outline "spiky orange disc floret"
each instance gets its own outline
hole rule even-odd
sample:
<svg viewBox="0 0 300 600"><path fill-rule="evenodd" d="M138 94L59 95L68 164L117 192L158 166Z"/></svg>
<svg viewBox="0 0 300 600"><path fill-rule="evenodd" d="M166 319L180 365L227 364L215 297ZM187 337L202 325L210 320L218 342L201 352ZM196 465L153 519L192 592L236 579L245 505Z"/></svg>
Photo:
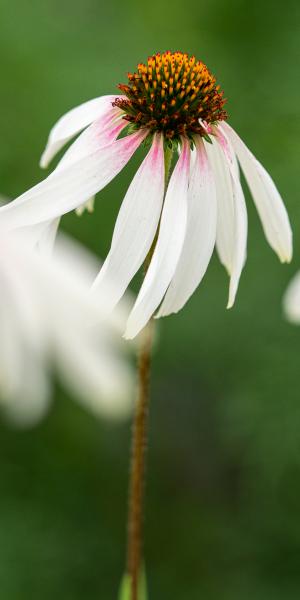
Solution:
<svg viewBox="0 0 300 600"><path fill-rule="evenodd" d="M223 108L225 101L223 93L204 63L197 61L194 56L189 57L186 53L168 51L162 54L158 53L148 58L147 64L140 63L136 72L128 74L128 85L119 84L119 88L127 98L117 98L114 104L125 112L124 118L138 127L148 128L151 132L160 131L164 133L165 137L171 140L182 135L190 137L196 133L206 137L208 130L207 125L228 118Z"/></svg>

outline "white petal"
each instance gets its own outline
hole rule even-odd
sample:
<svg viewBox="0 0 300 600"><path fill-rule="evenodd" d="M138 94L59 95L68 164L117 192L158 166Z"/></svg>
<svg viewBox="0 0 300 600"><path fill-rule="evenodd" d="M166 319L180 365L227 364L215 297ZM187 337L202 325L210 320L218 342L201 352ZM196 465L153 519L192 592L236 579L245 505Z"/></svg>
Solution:
<svg viewBox="0 0 300 600"><path fill-rule="evenodd" d="M229 169L232 193L233 211L233 221L232 228L233 232L230 274L229 296L227 308L231 308L233 306L242 270L246 260L247 236L247 211L243 192L238 173L236 161L233 149L231 144L225 133L218 128L216 131L217 135L217 142L220 146L224 160L227 164Z"/></svg>
<svg viewBox="0 0 300 600"><path fill-rule="evenodd" d="M48 389L44 372L44 359L43 326L40 316L39 306L33 293L31 282L30 271L25 267L20 273L19 264L24 264L24 254L26 255L28 249L18 245L18 254L11 252L11 248L6 244L1 247L1 251L5 250L0 266L1 286L0 313L0 384L1 400L4 404L5 412L12 416L14 401L18 400L27 406L36 404L45 406L48 395ZM31 409L31 416L28 421L35 420Z"/></svg>
<svg viewBox="0 0 300 600"><path fill-rule="evenodd" d="M22 244L27 249L32 249L36 248L39 244L44 245L44 241L49 240L50 246L53 246L54 241L59 221L60 220L56 219L50 221L42 222L35 225L31 226L20 227L14 230L14 235L18 241L18 243ZM50 232L52 232L51 238L53 239L48 238ZM51 247L48 248L51 250Z"/></svg>
<svg viewBox="0 0 300 600"><path fill-rule="evenodd" d="M268 173L249 150L241 139L233 129L225 122L222 126L223 130L230 139L242 168L253 197L257 210L259 214L266 237L270 245L277 254L282 262L290 262L292 255L292 233L288 216L281 197L273 181Z"/></svg>
<svg viewBox="0 0 300 600"><path fill-rule="evenodd" d="M18 241L17 243L26 245L26 249L32 249L38 246L40 252L48 254L52 252L59 224L60 219L54 219L43 223L39 223L35 225L26 227L20 227L14 231L14 235ZM2 203L0 198L0 206L9 203L9 199L3 199Z"/></svg>
<svg viewBox="0 0 300 600"><path fill-rule="evenodd" d="M74 163L95 151L111 143L116 140L120 132L125 128L127 123L119 117L119 109L110 107L110 110L97 120L81 134L64 155L56 167L56 171L63 169ZM78 216L81 216L86 209L90 213L94 211L95 194L75 209Z"/></svg>
<svg viewBox="0 0 300 600"><path fill-rule="evenodd" d="M142 264L150 248L156 233L162 206L164 191L164 162L163 139L162 135L155 135L151 149L141 165L129 187L120 209L115 227L110 251L98 276L93 286L94 292L101 293L103 285L107 286L108 282L114 282L114 286L111 292L111 310L114 307L124 293L131 280Z"/></svg>
<svg viewBox="0 0 300 600"><path fill-rule="evenodd" d="M129 385L131 381L130 372L122 354L120 322L114 317L108 319L97 299L92 298L89 289L91 276L98 261L79 245L59 240L53 256L30 251L19 241L19 235L9 235L2 233L0 240L0 277L1 283L0 306L0 402L6 414L17 423L25 425L37 420L43 415L48 404L49 372L55 365L63 380L94 413L116 416L126 413L130 407Z"/></svg>
<svg viewBox="0 0 300 600"><path fill-rule="evenodd" d="M165 316L173 312L178 312L185 304L200 283L205 273L213 251L216 239L217 207L214 181L204 145L200 137L195 139L196 147L196 154L195 163L192 168L188 194L188 217L184 245L175 273L157 316Z"/></svg>
<svg viewBox="0 0 300 600"><path fill-rule="evenodd" d="M246 258L247 236L247 211L243 191L239 180L234 177L233 182L234 219L234 242L231 273L227 308L231 308L234 303L242 270L244 266Z"/></svg>
<svg viewBox="0 0 300 600"><path fill-rule="evenodd" d="M2 410L7 420L18 426L32 426L43 417L48 407L50 386L45 366L45 358L43 345L40 339L42 331L39 309L26 273L23 279L17 270L6 278L2 268L1 271L0 329L1 333L0 352L0 402ZM9 265L9 256L6 257Z"/></svg>
<svg viewBox="0 0 300 600"><path fill-rule="evenodd" d="M292 279L288 286L283 298L283 305L284 313L288 321L294 324L300 324L300 272L297 272L295 276Z"/></svg>
<svg viewBox="0 0 300 600"><path fill-rule="evenodd" d="M232 179L230 173L229 165L225 158L221 148L214 137L212 144L206 143L205 145L213 171L215 183L217 199L217 225L216 244L219 257L221 262L225 267L230 275L232 268L233 245L234 235L234 209L232 183Z"/></svg>
<svg viewBox="0 0 300 600"><path fill-rule="evenodd" d="M127 323L125 337L129 339L135 337L145 325L160 303L173 276L181 253L186 229L188 184L190 163L190 150L188 140L183 140L182 151L171 177L168 187L163 208L158 238L150 265L136 301Z"/></svg>
<svg viewBox="0 0 300 600"><path fill-rule="evenodd" d="M59 162L55 170L60 170L67 167L88 155L106 146L115 141L120 133L128 124L125 120L121 118L121 114L119 109L111 107L103 116L93 122L90 126L86 128L67 150Z"/></svg>
<svg viewBox="0 0 300 600"><path fill-rule="evenodd" d="M59 218L51 220L31 226L18 228L19 229L14 230L14 235L22 245L28 249L37 249L40 254L48 255L52 253L55 241L60 220Z"/></svg>
<svg viewBox="0 0 300 600"><path fill-rule="evenodd" d="M55 170L60 170L68 166L90 154L93 150L95 151L111 143L116 140L120 132L126 127L127 123L121 118L116 118L120 112L119 109L111 108L105 115L98 119L80 135L63 156ZM86 209L91 214L94 210L95 194L76 209L76 214L81 217Z"/></svg>
<svg viewBox="0 0 300 600"><path fill-rule="evenodd" d="M64 169L57 169L43 181L6 206L0 208L0 226L11 230L16 228L54 219L76 208L86 201L93 195L105 187L123 168L146 136L148 131L142 130L118 140L111 144L96 151Z"/></svg>
<svg viewBox="0 0 300 600"><path fill-rule="evenodd" d="M70 328L67 335L62 335L58 331L56 337L56 347L55 352L57 369L63 383L69 387L76 398L97 416L103 416L111 418L122 418L130 413L132 405L131 399L133 391L132 380L132 375L124 360L119 357L120 349L116 350L110 347L110 341L109 337L104 345L97 344L90 332L81 331L80 345L78 339Z"/></svg>
<svg viewBox="0 0 300 600"><path fill-rule="evenodd" d="M8 278L1 272L0 328L1 330L0 356L0 377L1 393L0 397L1 401L11 398L14 394L19 392L22 386L22 378L24 375L22 353L24 349L20 325L18 317L18 313L15 309L15 296L10 292L14 291ZM28 356L28 348L26 348L26 353Z"/></svg>
<svg viewBox="0 0 300 600"><path fill-rule="evenodd" d="M38 282L47 303L47 314L50 322L49 333L52 340L52 355L63 382L69 386L79 399L97 414L113 416L122 416L129 411L131 405L129 392L130 372L121 354L120 322L114 317L108 318L97 298L92 298L88 291L87 285L94 270L96 261L89 252L64 237L59 239L53 259L47 263L49 271L46 277L39 273ZM97 327L91 326L97 316Z"/></svg>
<svg viewBox="0 0 300 600"><path fill-rule="evenodd" d="M47 222L44 230L39 238L37 245L39 251L43 254L51 254L53 250L54 245L60 221L60 218L55 219Z"/></svg>
<svg viewBox="0 0 300 600"><path fill-rule="evenodd" d="M59 119L50 132L45 150L41 158L40 165L43 169L47 166L58 151L73 137L95 120L112 108L112 103L116 97L115 95L107 95L90 100L67 112L64 116Z"/></svg>

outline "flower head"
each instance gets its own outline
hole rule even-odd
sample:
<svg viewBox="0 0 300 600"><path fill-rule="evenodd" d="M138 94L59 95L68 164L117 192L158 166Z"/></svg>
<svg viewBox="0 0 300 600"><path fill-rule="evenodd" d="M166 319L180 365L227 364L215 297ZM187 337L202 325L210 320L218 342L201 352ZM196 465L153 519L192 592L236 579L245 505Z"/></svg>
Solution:
<svg viewBox="0 0 300 600"><path fill-rule="evenodd" d="M215 79L203 62L197 61L194 56L190 57L185 53L168 51L162 54L158 53L148 58L147 64L140 63L135 74L128 73L128 84L118 86L125 96L114 101L113 106L119 107L125 114L123 118L138 128L146 128L150 133L161 132L166 139L179 141L181 136L188 136L192 141L194 133L206 138L209 124L225 119L227 115L223 108L225 101Z"/></svg>
<svg viewBox="0 0 300 600"><path fill-rule="evenodd" d="M119 86L123 96L106 96L92 100L67 113L52 129L41 163L44 167L72 136L85 129L65 154L54 171L43 181L0 211L0 222L10 228L47 222L83 205L117 175L144 141L151 147L128 188L115 225L110 251L94 284L94 290L101 291L110 278L117 282L111 302L112 308L116 305L147 256L151 256L150 265L127 323L126 337L132 338L143 328L152 315L163 316L181 309L202 280L215 247L230 276L228 307L233 305L246 256L247 234L247 212L239 172L241 166L262 223L266 238L282 262L290 261L292 253L292 235L287 213L281 198L270 176L227 122L222 92L206 66L187 54L167 52L149 57L147 64L139 64L136 72L128 75L128 84ZM166 190L165 158L168 151L173 151L173 167Z"/></svg>

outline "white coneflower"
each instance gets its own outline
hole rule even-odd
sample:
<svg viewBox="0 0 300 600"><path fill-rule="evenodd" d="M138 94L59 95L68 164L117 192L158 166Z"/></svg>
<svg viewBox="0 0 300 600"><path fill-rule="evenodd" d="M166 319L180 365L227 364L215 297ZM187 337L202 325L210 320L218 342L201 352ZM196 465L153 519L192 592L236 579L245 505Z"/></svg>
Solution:
<svg viewBox="0 0 300 600"><path fill-rule="evenodd" d="M46 222L86 203L116 176L143 142L150 144L148 153L131 182L117 218L110 251L93 288L100 289L111 275L117 284L111 306L117 304L135 274L151 251L152 258L141 289L127 323L126 336L131 339L141 330L159 307L157 316L164 316L181 309L202 279L216 244L219 256L230 276L228 308L233 305L240 277L246 258L247 228L247 212L239 175L240 164L255 202L267 240L282 262L290 261L292 253L292 236L288 217L281 198L271 178L227 122L223 96L215 79L203 63L181 52L167 53L150 56L146 64L139 64L136 72L128 75L128 83L120 86L123 96L107 96L89 101L63 116L52 130L41 162L44 167L62 146L85 127L85 130L68 150L56 169L47 178L0 211L0 220L10 228ZM167 151L179 156L165 192L165 160Z"/></svg>
<svg viewBox="0 0 300 600"><path fill-rule="evenodd" d="M107 320L107 306L109 295L95 301L88 292L95 270L94 260L82 247L65 239L59 240L53 258L43 253L32 252L19 236L5 233L1 229L0 243L0 405L10 418L21 423L33 423L43 415L48 405L50 394L50 372L54 369L63 382L68 385L72 392L96 414L114 416L128 412L130 406L131 374L120 343L121 321L119 311Z"/></svg>

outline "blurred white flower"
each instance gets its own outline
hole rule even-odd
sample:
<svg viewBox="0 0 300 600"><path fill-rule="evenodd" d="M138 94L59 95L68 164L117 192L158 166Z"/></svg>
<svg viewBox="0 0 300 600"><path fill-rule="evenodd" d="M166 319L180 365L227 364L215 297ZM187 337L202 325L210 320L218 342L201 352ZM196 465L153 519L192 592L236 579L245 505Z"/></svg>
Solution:
<svg viewBox="0 0 300 600"><path fill-rule="evenodd" d="M153 242L157 239L149 268L127 323L126 337L133 338L160 306L156 317L178 312L183 307L203 278L215 247L230 276L228 308L233 305L246 258L247 232L247 211L239 174L239 163L243 171L255 203L267 240L282 262L290 261L292 254L292 235L287 213L281 198L270 176L231 127L225 121L224 98L213 76L202 62L179 52L150 56L146 65L140 63L136 73L128 75L128 84L119 86L124 95L96 98L68 112L52 129L40 164L44 167L66 143L82 130L87 128L70 147L56 168L47 178L0 211L0 219L10 228L47 222L84 205L92 206L92 197L106 186L122 169L145 139L151 145L148 153L129 186L118 216L109 253L93 289L101 290L112 276L117 283L111 305L116 305L148 254ZM165 194L165 151L170 145L178 157Z"/></svg>
<svg viewBox="0 0 300 600"><path fill-rule="evenodd" d="M108 288L99 298L91 297L89 291L98 263L86 250L65 237L58 239L53 257L46 252L39 253L30 249L30 235L24 230L24 235L9 235L2 231L0 237L0 404L9 418L21 424L31 424L39 420L47 410L51 392L51 375L54 370L63 383L68 386L72 394L95 414L112 417L124 416L130 409L131 385L131 372L125 356L125 344L121 338L121 331L124 324L124 317L121 309L108 317L110 297Z"/></svg>
<svg viewBox="0 0 300 600"><path fill-rule="evenodd" d="M287 288L283 298L283 306L284 314L288 321L292 322L291 323L299 325L300 323L300 271L295 274L295 275L290 282Z"/></svg>

